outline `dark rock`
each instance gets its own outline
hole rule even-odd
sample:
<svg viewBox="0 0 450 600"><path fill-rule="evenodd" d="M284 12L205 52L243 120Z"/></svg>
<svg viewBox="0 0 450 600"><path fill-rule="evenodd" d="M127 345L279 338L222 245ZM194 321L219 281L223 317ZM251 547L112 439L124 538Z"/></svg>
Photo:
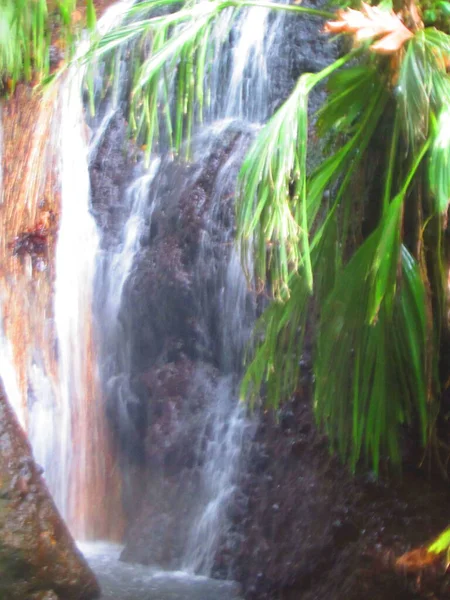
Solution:
<svg viewBox="0 0 450 600"><path fill-rule="evenodd" d="M125 216L125 208L123 200L127 184L131 181L134 172L136 151L126 142L127 137L126 133L127 127L125 120L119 112L110 121L92 156L89 168L92 194L91 210L102 233L102 244L104 248L108 248L115 243Z"/></svg>
<svg viewBox="0 0 450 600"><path fill-rule="evenodd" d="M7 401L0 382L0 597L10 600L34 599L39 600L88 600L99 597L99 588L95 578L76 546L53 502L37 466L32 459L31 449L25 435Z"/></svg>
<svg viewBox="0 0 450 600"><path fill-rule="evenodd" d="M399 556L413 545L421 545L448 526L449 493L445 486L427 483L419 472L405 474L403 480L373 479L370 474L355 478L330 455L321 433L316 430L309 391L305 389L288 403L284 409L289 416L289 431L284 431L273 413L264 413L251 451L248 468L241 481L241 495L246 499L245 510L234 522L234 531L241 541L229 555L218 552L217 561L222 573L224 556L228 562L227 576L242 583L247 598L258 600L300 599L305 600L359 600L365 597L374 600L403 600L426 597L431 588L436 599L447 598L448 583L441 574L420 587L412 577L407 578L391 567L387 567L389 555ZM264 457L265 469L261 470L258 463Z"/></svg>
<svg viewBox="0 0 450 600"><path fill-rule="evenodd" d="M207 365L201 366L182 356L177 362L155 366L142 376L148 391L148 427L146 441L147 486L143 493L141 509L135 517L126 537L122 560L174 569L178 567L185 548L188 535L199 501L201 466L204 459L204 447L201 443L205 435L204 409L210 399L208 395L217 376L217 370Z"/></svg>

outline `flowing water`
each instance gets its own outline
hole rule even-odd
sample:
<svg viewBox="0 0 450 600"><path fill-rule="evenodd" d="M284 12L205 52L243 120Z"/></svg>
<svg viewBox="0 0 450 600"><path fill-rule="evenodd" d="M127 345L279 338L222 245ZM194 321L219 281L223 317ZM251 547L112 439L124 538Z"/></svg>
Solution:
<svg viewBox="0 0 450 600"><path fill-rule="evenodd" d="M18 295L32 287L47 286L39 307L39 335L19 336L9 313L12 298L5 282L0 299L0 371L10 399L28 432L37 461L43 466L49 487L74 534L81 539L119 538L122 526L120 494L133 493L133 482L128 482L129 461L115 457L142 435L139 421L143 403L135 384L133 337L127 297L136 276L136 267L153 232L154 215L209 176L211 165L218 153L222 156L202 219L200 243L192 278L194 314L198 329L195 342L196 365L184 399L204 398L194 437L195 502L186 501L185 519L178 524L183 538L170 564L184 572L168 573L115 563L120 548L113 546L84 547L104 589L104 599L238 598L235 587L197 576L213 574L215 554L230 532L228 508L236 494L247 441L251 438L255 425L238 399L243 353L256 313L255 301L248 288L234 243L233 195L237 174L245 152L256 131L270 114L268 57L275 44L280 44L284 18L270 16L266 9L246 9L235 23L227 10L215 25L216 47L220 53L209 74L212 97L206 123L194 136L192 165L182 181L171 181L178 168L171 155L153 156L148 170L138 164L121 199L120 220L111 242L92 217L89 166L96 161L99 146L124 101L117 87L93 123L89 145L82 98L82 71L71 70L58 89L52 109L47 111L30 160L35 178L47 176L59 191L59 227L55 249L55 268L31 252L22 257ZM99 22L99 30L105 32L133 2L123 0L108 10ZM36 226L43 191L29 201L32 227ZM0 150L5 157L4 136L0 128ZM7 189L0 169L0 193ZM43 228L33 243L50 234ZM124 61L117 61L119 72L125 75ZM17 241L24 230L22 224L15 229ZM232 28L231 43L222 44ZM47 144L54 146L48 159ZM49 300L54 286L54 304ZM19 270L15 262L10 271Z"/></svg>
<svg viewBox="0 0 450 600"><path fill-rule="evenodd" d="M42 102L34 108L38 116L36 125L29 127L32 137L25 174L26 201L23 211L11 217L11 208L4 207L5 240L13 240L3 246L4 260L12 263L2 283L2 320L0 350L3 360L0 368L7 392L30 438L36 459L44 469L46 480L59 508L74 534L80 539L121 536L120 490L105 419L97 368L92 309L93 281L98 251L98 232L90 211L89 153L82 97L83 69L74 66L63 79L47 92ZM128 0L116 4L99 20L99 31L106 32L132 3ZM1 190L11 193L15 184L7 181ZM87 41L80 45L80 55L89 47ZM104 506L99 507L98 498L105 498ZM11 246L20 248L13 253ZM20 312L13 309L20 305Z"/></svg>
<svg viewBox="0 0 450 600"><path fill-rule="evenodd" d="M175 179L176 167L170 155L153 156L148 173L139 169L123 195L124 217L112 243L106 228L97 288L98 306L97 319L103 338L101 370L104 387L110 400L119 437L124 447L134 448L139 431L142 400L136 385L137 374L136 359L135 325L129 317L134 309L129 299L134 279L139 277L139 259L147 249L156 213L185 195L207 176L218 150L228 145L223 162L214 177L214 183L203 220L199 250L194 270L194 311L198 329L197 342L199 362L192 377L190 389L185 391L185 403L193 403L192 397L207 397L206 404L196 418L200 425L193 432L197 466L191 470L196 484L195 500L190 484L180 490L175 501L170 493L150 491L154 503L161 505L161 518L154 544L173 544L168 565L192 573L212 575L217 548L227 538L230 528L227 510L236 493L244 452L245 441L251 437L254 424L247 416L245 407L238 402L239 381L242 371L243 351L256 315L256 307L241 268L239 254L234 245L234 213L233 198L237 174L246 149L255 133L269 113L267 56L282 29L283 17L269 18L269 11L257 8L245 11L234 26L232 47L225 45L210 74L212 99L206 123L193 140L193 167L181 180ZM231 13L225 12L215 27L216 47L220 48L230 29ZM202 366L205 360L215 365L217 376L211 382L210 371ZM113 113L111 100L101 122L100 129ZM164 487L153 473L148 485L152 488ZM163 524L173 519L175 514L177 533ZM183 512L170 506L179 503L182 496ZM180 430L188 425L182 420L174 426ZM161 316L154 314L146 319L158 321ZM131 471L127 464L123 470Z"/></svg>
<svg viewBox="0 0 450 600"><path fill-rule="evenodd" d="M102 589L102 595L101 600L239 600L239 589L234 583L210 579L205 577L190 575L183 571L166 572L156 568L150 568L139 565L123 563L118 561L122 548L118 545L102 543L91 543L79 545L81 550L96 573Z"/></svg>

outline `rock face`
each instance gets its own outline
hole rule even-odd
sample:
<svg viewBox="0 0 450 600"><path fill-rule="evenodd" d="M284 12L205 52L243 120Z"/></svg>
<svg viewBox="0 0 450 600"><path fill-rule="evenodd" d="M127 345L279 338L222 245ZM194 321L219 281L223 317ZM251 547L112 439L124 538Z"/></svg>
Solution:
<svg viewBox="0 0 450 600"><path fill-rule="evenodd" d="M327 439L317 431L311 407L311 382L305 380L294 398L275 413L263 414L252 448L247 470L241 481L244 511L236 514L233 525L236 539L240 541L228 563L227 576L242 583L247 598L256 600L322 600L326 598L332 600L408 600L425 597L450 598L450 589L443 565L428 582L423 574L410 575L396 566L395 559L410 549L424 544L448 526L448 506L450 495L447 486L431 479L414 468L407 468L401 477L394 473L377 478L367 470L355 478L330 454ZM217 567L219 573L224 569L218 552Z"/></svg>
<svg viewBox="0 0 450 600"><path fill-rule="evenodd" d="M98 598L100 594L96 580L76 546L52 500L40 473L39 467L34 463L29 444L7 401L0 381L0 597L9 600L41 599L86 600Z"/></svg>
<svg viewBox="0 0 450 600"><path fill-rule="evenodd" d="M115 377L108 396L110 420L122 443L121 450L131 485L126 500L130 521L122 559L178 568L199 488L199 473L206 454L199 441L208 439L208 423L202 415L219 376L218 367L221 359L223 306L218 300L225 280L220 272L229 255L233 232L233 178L221 180L222 198L214 214L210 208L219 175L242 138L242 132L228 131L209 151L206 165L172 163L163 168L152 186L160 199L140 239L140 247L124 290L120 312L121 333L126 335L130 371ZM370 475L353 478L329 452L327 440L317 431L312 413L311 379L306 378L295 397L277 413L262 413L255 439L244 448L250 455L228 509L229 527L215 556L213 575L239 581L250 600L361 600L408 600L421 594L420 584L394 572L392 558L435 535L448 524L448 491L432 485L414 470L405 474L402 482L377 481ZM91 168L94 213L103 233L103 247L109 251L119 245L124 215L122 199L127 186L140 167L123 153L125 123L117 117L106 132ZM290 92L297 77L304 72L316 72L331 62L337 49L317 30L322 26L313 20L286 19L282 43L269 57L271 109L275 109ZM323 99L323 89L314 93L310 107L313 112ZM199 271L199 257L207 245L207 267ZM450 597L444 587L430 591L438 598ZM195 384L199 369L207 387ZM155 199L149 193L148 206Z"/></svg>
<svg viewBox="0 0 450 600"><path fill-rule="evenodd" d="M203 366L202 379L198 375L201 366L184 357L176 361L151 369L144 377L149 396L149 424L146 439L146 465L148 484L143 491L141 508L126 535L126 545L121 558L128 561L174 569L179 568L200 489L200 471L202 459L198 446L201 440L204 426L202 415L206 404L210 402L203 384L205 380L213 382L217 375L216 370L207 364Z"/></svg>
<svg viewBox="0 0 450 600"><path fill-rule="evenodd" d="M123 559L179 569L193 520L199 509L201 471L214 421L210 406L216 401L217 387L228 385L220 371L223 337L221 333L221 281L225 276L232 245L225 242L233 228L233 190L225 180L216 185L226 165L231 177L235 177L242 153L249 140L248 132L232 127L208 145L205 161L201 150L199 160L191 165L174 162L163 163L148 193L146 206L153 205L151 217L145 220L129 276L123 290L119 314L120 333L127 339L127 360L123 360L123 350L120 342L108 345L119 351L106 356L105 364L114 365L104 374L111 425L117 430L122 452L123 469L128 475L124 491L126 508L131 519ZM114 253L120 246L120 233L116 223L123 217L111 208L122 184L114 182L116 168L108 169L93 174L94 185L93 208L99 223L105 228L104 243ZM108 131L94 164L115 164L110 152L110 137ZM218 205L211 201L217 192L225 199ZM105 196L103 190L117 190ZM213 210L219 213L211 220Z"/></svg>

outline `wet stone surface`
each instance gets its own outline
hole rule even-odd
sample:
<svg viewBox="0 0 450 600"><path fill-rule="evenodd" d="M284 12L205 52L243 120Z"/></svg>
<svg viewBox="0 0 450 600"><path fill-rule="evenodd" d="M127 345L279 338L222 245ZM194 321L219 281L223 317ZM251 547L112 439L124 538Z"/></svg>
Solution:
<svg viewBox="0 0 450 600"><path fill-rule="evenodd" d="M449 579L441 562L433 572L419 569L407 570L396 565L396 559L408 551L427 543L448 526L450 494L446 484L429 476L412 462L406 464L402 477L386 468L378 480L370 471L362 469L355 477L330 453L326 437L317 430L311 408L311 382L306 381L299 388L298 393L276 413L263 414L251 451L249 466L241 481L241 492L246 501L245 511L234 518L233 531L238 542L231 555L232 568L223 569L230 563L230 554L225 546L216 558L217 574L223 573L241 583L246 597L253 600L322 600L326 598L330 600L411 600L421 598L450 599Z"/></svg>
<svg viewBox="0 0 450 600"><path fill-rule="evenodd" d="M41 470L33 461L29 444L16 418L8 404L0 381L0 598L6 600L88 600L99 597L99 589L95 578L76 546L53 502L41 475Z"/></svg>

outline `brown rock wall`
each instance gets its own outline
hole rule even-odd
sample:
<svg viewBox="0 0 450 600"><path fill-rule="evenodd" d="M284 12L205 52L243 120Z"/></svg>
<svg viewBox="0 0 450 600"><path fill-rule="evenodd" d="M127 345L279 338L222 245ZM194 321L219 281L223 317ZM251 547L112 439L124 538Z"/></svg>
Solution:
<svg viewBox="0 0 450 600"><path fill-rule="evenodd" d="M39 467L34 463L29 445L0 385L0 597L9 600L27 600L33 598L58 598L62 600L90 600L99 597L99 588L95 578L76 546L65 524L59 514L41 476Z"/></svg>

